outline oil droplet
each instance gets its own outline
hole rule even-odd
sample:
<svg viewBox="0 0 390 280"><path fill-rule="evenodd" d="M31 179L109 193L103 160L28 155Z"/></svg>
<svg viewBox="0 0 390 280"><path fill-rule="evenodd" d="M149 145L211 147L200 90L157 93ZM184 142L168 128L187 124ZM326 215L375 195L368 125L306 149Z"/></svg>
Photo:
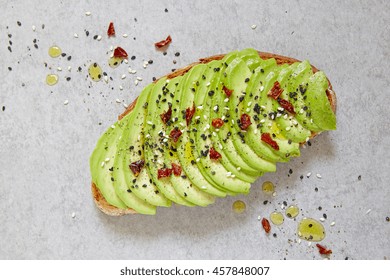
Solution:
<svg viewBox="0 0 390 280"><path fill-rule="evenodd" d="M309 241L313 241L317 242L323 240L325 237L325 230L322 224L316 220L309 218L303 218L301 222L299 223L298 228L298 236L302 239L308 240Z"/></svg>
<svg viewBox="0 0 390 280"><path fill-rule="evenodd" d="M53 45L55 46L50 47L48 51L50 57L55 58L61 55L62 51L60 48L60 47Z"/></svg>
<svg viewBox="0 0 390 280"><path fill-rule="evenodd" d="M46 79L46 83L50 86L51 86L55 85L58 81L58 75L54 74L51 74L47 75Z"/></svg>
<svg viewBox="0 0 390 280"><path fill-rule="evenodd" d="M286 209L285 213L288 218L295 218L299 213L299 208L297 206L293 205L290 206Z"/></svg>
<svg viewBox="0 0 390 280"><path fill-rule="evenodd" d="M283 213L278 212L274 212L270 214L270 219L272 223L276 225L280 225L283 224L284 220L284 218L282 214Z"/></svg>
<svg viewBox="0 0 390 280"><path fill-rule="evenodd" d="M262 185L262 189L264 193L269 194L270 194L274 193L275 189L275 187L273 183L269 181L265 181Z"/></svg>
<svg viewBox="0 0 390 280"><path fill-rule="evenodd" d="M102 70L100 66L96 63L93 63L89 66L88 71L89 75L93 81L97 82L101 80L102 76Z"/></svg>
<svg viewBox="0 0 390 280"><path fill-rule="evenodd" d="M232 206L234 212L237 213L243 213L246 209L246 205L243 201L239 200L238 200L234 202Z"/></svg>
<svg viewBox="0 0 390 280"><path fill-rule="evenodd" d="M115 68L119 66L124 59L119 57L111 57L108 62L108 63L110 67Z"/></svg>

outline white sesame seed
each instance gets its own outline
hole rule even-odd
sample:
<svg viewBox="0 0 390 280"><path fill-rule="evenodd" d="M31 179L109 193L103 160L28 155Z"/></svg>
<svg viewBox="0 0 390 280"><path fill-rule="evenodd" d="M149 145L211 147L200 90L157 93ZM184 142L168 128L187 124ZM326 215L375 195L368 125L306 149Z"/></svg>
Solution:
<svg viewBox="0 0 390 280"><path fill-rule="evenodd" d="M261 123L265 123L265 119L261 119L260 122Z"/></svg>
<svg viewBox="0 0 390 280"><path fill-rule="evenodd" d="M334 226L335 224L334 220L330 225L330 226Z"/></svg>
<svg viewBox="0 0 390 280"><path fill-rule="evenodd" d="M67 69L69 71L71 71L72 67L70 66L68 66Z"/></svg>
<svg viewBox="0 0 390 280"><path fill-rule="evenodd" d="M135 78L139 81L140 81L144 80L140 77Z"/></svg>
<svg viewBox="0 0 390 280"><path fill-rule="evenodd" d="M298 239L298 244L301 244L301 239Z"/></svg>
<svg viewBox="0 0 390 280"><path fill-rule="evenodd" d="M128 71L131 75L132 71L132 70L129 66Z"/></svg>
<svg viewBox="0 0 390 280"><path fill-rule="evenodd" d="M226 120L224 119L226 118L224 114L221 118L222 120Z"/></svg>
<svg viewBox="0 0 390 280"><path fill-rule="evenodd" d="M123 90L123 86L121 84L119 87L120 90Z"/></svg>
<svg viewBox="0 0 390 280"><path fill-rule="evenodd" d="M260 215L257 217L258 221L262 220L261 219L261 216Z"/></svg>
<svg viewBox="0 0 390 280"><path fill-rule="evenodd" d="M74 33L74 38L78 38L78 34L76 33Z"/></svg>
<svg viewBox="0 0 390 280"><path fill-rule="evenodd" d="M75 212L74 211L71 215L72 218L75 218L76 216Z"/></svg>
<svg viewBox="0 0 390 280"><path fill-rule="evenodd" d="M249 101L247 105L249 108L252 104L251 100L250 103Z"/></svg>
<svg viewBox="0 0 390 280"><path fill-rule="evenodd" d="M69 103L68 99L67 101L66 99L64 102L64 105L68 105Z"/></svg>
<svg viewBox="0 0 390 280"><path fill-rule="evenodd" d="M317 178L321 179L322 177L318 172L316 175Z"/></svg>
<svg viewBox="0 0 390 280"><path fill-rule="evenodd" d="M214 111L218 109L218 105L216 105L215 107L214 105L214 109L213 107Z"/></svg>
<svg viewBox="0 0 390 280"><path fill-rule="evenodd" d="M197 109L202 110L203 108L203 106L201 105L197 107Z"/></svg>
<svg viewBox="0 0 390 280"><path fill-rule="evenodd" d="M105 162L109 162L110 160L111 159L107 157L106 159L105 157Z"/></svg>
<svg viewBox="0 0 390 280"><path fill-rule="evenodd" d="M232 173L231 178L235 178L235 175L233 174Z"/></svg>
<svg viewBox="0 0 390 280"><path fill-rule="evenodd" d="M118 103L121 103L121 100L120 99L116 99L117 104Z"/></svg>
<svg viewBox="0 0 390 280"><path fill-rule="evenodd" d="M115 125L111 125L111 128L114 129L115 129Z"/></svg>
<svg viewBox="0 0 390 280"><path fill-rule="evenodd" d="M150 63L147 61L142 62L146 65L148 65Z"/></svg>
<svg viewBox="0 0 390 280"><path fill-rule="evenodd" d="M278 118L282 116L282 114L281 113L277 113L276 117Z"/></svg>
<svg viewBox="0 0 390 280"><path fill-rule="evenodd" d="M219 146L220 150L223 150L223 147L221 143L219 143Z"/></svg>
<svg viewBox="0 0 390 280"><path fill-rule="evenodd" d="M207 189L207 187L206 186L202 186L199 188L203 189Z"/></svg>
<svg viewBox="0 0 390 280"><path fill-rule="evenodd" d="M196 121L197 120L200 119L200 116L195 116Z"/></svg>
<svg viewBox="0 0 390 280"><path fill-rule="evenodd" d="M146 69L147 65L145 64L144 63L143 68Z"/></svg>
<svg viewBox="0 0 390 280"><path fill-rule="evenodd" d="M61 67L57 67L57 71L62 71L62 68Z"/></svg>
<svg viewBox="0 0 390 280"><path fill-rule="evenodd" d="M255 129L254 132L255 136L258 132L258 129Z"/></svg>
<svg viewBox="0 0 390 280"><path fill-rule="evenodd" d="M293 125L298 125L298 123L294 118L292 121Z"/></svg>
<svg viewBox="0 0 390 280"><path fill-rule="evenodd" d="M227 172L226 175L228 177L229 177L233 174L231 172Z"/></svg>
<svg viewBox="0 0 390 280"><path fill-rule="evenodd" d="M210 129L210 125L208 123L206 126L207 129Z"/></svg>
<svg viewBox="0 0 390 280"><path fill-rule="evenodd" d="M312 173L310 172L308 172L306 176L307 176L308 179L310 177Z"/></svg>
<svg viewBox="0 0 390 280"><path fill-rule="evenodd" d="M225 98L224 101L226 104L229 100L229 98Z"/></svg>
<svg viewBox="0 0 390 280"><path fill-rule="evenodd" d="M148 134L144 137L149 138L151 138L151 136L152 135Z"/></svg>
<svg viewBox="0 0 390 280"><path fill-rule="evenodd" d="M126 108L128 107L128 104L124 103L123 102L123 107Z"/></svg>
<svg viewBox="0 0 390 280"><path fill-rule="evenodd" d="M207 115L203 115L203 117L206 121L208 118L208 116Z"/></svg>
<svg viewBox="0 0 390 280"><path fill-rule="evenodd" d="M128 33L127 35L126 33L122 35L125 39L126 38L128 37Z"/></svg>
<svg viewBox="0 0 390 280"><path fill-rule="evenodd" d="M164 137L163 142L167 142L168 140L169 139L165 138Z"/></svg>
<svg viewBox="0 0 390 280"><path fill-rule="evenodd" d="M209 82L205 85L208 87L209 87L211 83Z"/></svg>
<svg viewBox="0 0 390 280"><path fill-rule="evenodd" d="M304 140L307 142L311 139L308 137Z"/></svg>
<svg viewBox="0 0 390 280"><path fill-rule="evenodd" d="M305 111L301 108L299 111L300 114L303 114L304 112Z"/></svg>
<svg viewBox="0 0 390 280"><path fill-rule="evenodd" d="M261 86L260 89L261 93L264 89L264 86Z"/></svg>
<svg viewBox="0 0 390 280"><path fill-rule="evenodd" d="M218 128L216 128L215 131L217 132L221 129Z"/></svg>
<svg viewBox="0 0 390 280"><path fill-rule="evenodd" d="M104 76L103 78L106 83L108 83L109 78L107 77L109 76Z"/></svg>
<svg viewBox="0 0 390 280"><path fill-rule="evenodd" d="M247 107L246 112L250 112L250 110L252 109L248 108Z"/></svg>
<svg viewBox="0 0 390 280"><path fill-rule="evenodd" d="M263 109L266 109L266 106L263 105L259 106Z"/></svg>
<svg viewBox="0 0 390 280"><path fill-rule="evenodd" d="M137 80L135 80L134 83L136 86L138 85L139 81Z"/></svg>
<svg viewBox="0 0 390 280"><path fill-rule="evenodd" d="M152 125L154 124L150 121L147 121L147 124Z"/></svg>
<svg viewBox="0 0 390 280"><path fill-rule="evenodd" d="M325 218L321 217L319 220L322 222L326 221L325 220Z"/></svg>
<svg viewBox="0 0 390 280"><path fill-rule="evenodd" d="M157 161L158 164L163 164L163 163L159 158Z"/></svg>
<svg viewBox="0 0 390 280"><path fill-rule="evenodd" d="M312 244L312 242L308 242L307 246L308 244L309 248Z"/></svg>
<svg viewBox="0 0 390 280"><path fill-rule="evenodd" d="M284 130L289 131L291 130L291 127L285 127L287 128Z"/></svg>
<svg viewBox="0 0 390 280"><path fill-rule="evenodd" d="M239 167L235 168L239 171L241 170L241 167Z"/></svg>
<svg viewBox="0 0 390 280"><path fill-rule="evenodd" d="M224 107L225 110L230 110L230 108L228 107Z"/></svg>
<svg viewBox="0 0 390 280"><path fill-rule="evenodd" d="M253 24L251 27L253 30L256 29L257 25Z"/></svg>
<svg viewBox="0 0 390 280"><path fill-rule="evenodd" d="M92 13L88 11L86 12L85 13L86 16L90 16L91 14Z"/></svg>
<svg viewBox="0 0 390 280"><path fill-rule="evenodd" d="M282 117L286 120L288 117L288 115L286 114Z"/></svg>
<svg viewBox="0 0 390 280"><path fill-rule="evenodd" d="M122 61L126 64L128 64L128 59L125 59Z"/></svg>
<svg viewBox="0 0 390 280"><path fill-rule="evenodd" d="M125 79L126 78L126 74L123 74L121 77L121 79Z"/></svg>
<svg viewBox="0 0 390 280"><path fill-rule="evenodd" d="M271 194L273 195L271 196L276 197L277 193L276 191Z"/></svg>
<svg viewBox="0 0 390 280"><path fill-rule="evenodd" d="M284 108L282 107L278 107L278 111L284 111Z"/></svg>
<svg viewBox="0 0 390 280"><path fill-rule="evenodd" d="M36 26L34 25L32 25L32 29L35 33L36 30Z"/></svg>
<svg viewBox="0 0 390 280"><path fill-rule="evenodd" d="M141 135L138 135L137 140L140 141L141 137Z"/></svg>
<svg viewBox="0 0 390 280"><path fill-rule="evenodd" d="M366 212L366 214L369 214L372 210L373 209L368 209Z"/></svg>
<svg viewBox="0 0 390 280"><path fill-rule="evenodd" d="M199 162L200 160L200 158L198 158L197 157L196 162Z"/></svg>
<svg viewBox="0 0 390 280"><path fill-rule="evenodd" d="M212 132L212 134L215 138L217 136L216 132Z"/></svg>
<svg viewBox="0 0 390 280"><path fill-rule="evenodd" d="M101 162L101 167L104 167L105 166L105 162L103 162L105 161Z"/></svg>
<svg viewBox="0 0 390 280"><path fill-rule="evenodd" d="M99 42L102 38L102 36L100 35L98 35L97 39Z"/></svg>

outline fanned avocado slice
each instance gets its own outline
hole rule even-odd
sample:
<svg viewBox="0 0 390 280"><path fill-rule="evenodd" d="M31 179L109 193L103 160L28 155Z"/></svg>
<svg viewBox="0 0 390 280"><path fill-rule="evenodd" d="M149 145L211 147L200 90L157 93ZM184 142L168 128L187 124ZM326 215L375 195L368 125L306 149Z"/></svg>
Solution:
<svg viewBox="0 0 390 280"><path fill-rule="evenodd" d="M176 129L181 130L186 126L183 122L179 122L179 117L172 117L172 111L176 111L180 110L179 103L176 98L176 94L180 95L181 82L185 77L179 76L170 81L163 90L163 94L159 102L156 106L155 116L161 116L153 118L153 124L155 127L149 130L150 134L146 135L148 143L157 143L157 146L153 148L158 155L157 160L160 164L161 168L172 168L172 173L168 179L178 194L184 199L189 202L199 206L206 206L215 202L214 196L213 196L199 189L196 185L192 184L188 177L182 170L177 154L175 146L175 138L170 136L170 132Z"/></svg>
<svg viewBox="0 0 390 280"><path fill-rule="evenodd" d="M159 173L163 170L169 173L172 166L165 166L165 165L162 159L164 156L164 149L160 146L164 143L163 139L153 139L148 137L148 135L155 135L156 126L155 121L156 119L161 117L155 113L159 111L160 103L167 103L166 99L166 95L169 94L166 90L167 83L178 81L182 78L181 77L175 78L169 82L165 77L157 81L150 94L148 100L147 116L144 129L145 137L145 143L144 147L145 157L145 163L149 175L161 193L163 193L166 198L178 204L188 206L194 206L194 204L189 202L180 195L178 193L173 186L170 180L169 176L159 178ZM165 136L169 136L166 133ZM164 139L168 139L163 136Z"/></svg>
<svg viewBox="0 0 390 280"><path fill-rule="evenodd" d="M199 86L196 92L194 101L196 108L194 119L191 124L196 130L190 131L190 140L194 140L196 148L195 149L196 163L207 180L213 182L222 188L228 191L238 193L248 193L250 188L250 183L241 180L235 176L220 163L219 159L214 159L212 158L214 147L210 138L212 134L211 125L211 121L209 118L210 113L209 113L212 100L216 94L221 94L222 89L219 85L219 81L221 76L220 72L223 62L219 61L213 61L207 64L207 68L204 74L205 78L199 81Z"/></svg>
<svg viewBox="0 0 390 280"><path fill-rule="evenodd" d="M209 194L219 197L225 197L227 193L219 188L215 186L205 179L195 162L194 152L195 144L190 142L189 131L190 128L183 129L183 133L176 144L176 152L182 168L186 175L194 185L195 185L203 191ZM179 104L179 109L175 107L172 111L172 118L178 118L186 127L187 123L186 117L187 109L192 110L194 105L194 96L199 83L200 77L205 77L203 74L207 66L204 64L200 64L193 67L183 78L180 89L176 94L174 102L175 103Z"/></svg>
<svg viewBox="0 0 390 280"><path fill-rule="evenodd" d="M143 130L145 121L147 106L147 99L154 84L150 84L143 90L137 100L136 105L132 111L130 120L128 125L124 127L122 137L118 145L118 155L115 159L113 167L114 188L117 194L127 206L134 209L139 212L134 205L139 204L140 199L145 208L148 203L149 209L151 205L169 207L172 203L164 195L160 193L151 180L147 172L145 165L143 148L144 144L144 135Z"/></svg>
<svg viewBox="0 0 390 280"><path fill-rule="evenodd" d="M117 122L107 129L101 137L98 142L90 158L90 172L91 170L92 181L100 191L107 201L108 203L121 209L128 208L125 204L117 195L113 186L112 175L112 163L115 157L118 139L122 134L122 127L128 124L130 114L127 117Z"/></svg>

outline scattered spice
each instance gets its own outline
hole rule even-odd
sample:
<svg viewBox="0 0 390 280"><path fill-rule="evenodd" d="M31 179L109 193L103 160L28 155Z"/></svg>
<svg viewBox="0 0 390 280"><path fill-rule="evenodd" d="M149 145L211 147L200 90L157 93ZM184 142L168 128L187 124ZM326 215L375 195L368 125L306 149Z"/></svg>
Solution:
<svg viewBox="0 0 390 280"><path fill-rule="evenodd" d="M108 37L115 36L115 30L113 22L110 22L108 28L107 33Z"/></svg>
<svg viewBox="0 0 390 280"><path fill-rule="evenodd" d="M158 179L165 178L165 177L169 177L172 173L172 169L166 168L161 168L163 169L158 169Z"/></svg>
<svg viewBox="0 0 390 280"><path fill-rule="evenodd" d="M225 86L223 86L223 90L227 96L228 97L230 97L233 92L234 91L229 89Z"/></svg>
<svg viewBox="0 0 390 280"><path fill-rule="evenodd" d="M168 37L166 39L159 42L155 43L155 47L157 48L161 48L168 45L172 42L171 36L169 34Z"/></svg>
<svg viewBox="0 0 390 280"><path fill-rule="evenodd" d="M186 119L186 123L188 127L190 123L195 112L195 106L194 102L192 108L190 108L190 107L186 109L185 117Z"/></svg>
<svg viewBox="0 0 390 280"><path fill-rule="evenodd" d="M264 218L263 218L261 222L262 224L262 226L266 233L269 233L271 229L270 223L269 223L268 219Z"/></svg>
<svg viewBox="0 0 390 280"><path fill-rule="evenodd" d="M216 151L213 147L211 147L209 153L210 159L217 160L220 158L222 158L221 154Z"/></svg>
<svg viewBox="0 0 390 280"><path fill-rule="evenodd" d="M332 254L332 250L328 249L325 247L319 244L316 244L316 246L319 250L319 253L323 255L327 255Z"/></svg>
<svg viewBox="0 0 390 280"><path fill-rule="evenodd" d="M176 127L170 132L170 136L174 143L176 143L181 135L182 135L182 132Z"/></svg>
<svg viewBox="0 0 390 280"><path fill-rule="evenodd" d="M284 99L278 98L278 101L281 107L284 108L284 109L292 114L295 114L294 108L292 104L288 101ZM309 147L311 145L310 143Z"/></svg>
<svg viewBox="0 0 390 280"><path fill-rule="evenodd" d="M165 124L170 120L172 113L172 108L173 107L169 106L169 109L165 112L160 115L163 122Z"/></svg>
<svg viewBox="0 0 390 280"><path fill-rule="evenodd" d="M180 165L173 163L172 162L172 166L173 174L176 176L180 176L182 172L182 169Z"/></svg>
<svg viewBox="0 0 390 280"><path fill-rule="evenodd" d="M280 86L280 83L277 81L276 81L271 89L268 94L268 96L276 100L277 100L283 91Z"/></svg>
<svg viewBox="0 0 390 280"><path fill-rule="evenodd" d="M122 48L120 47L118 47L114 49L114 54L113 52L114 57L121 58L127 58L128 56L127 52Z"/></svg>
<svg viewBox="0 0 390 280"><path fill-rule="evenodd" d="M221 126L225 123L224 122L221 118L217 118L212 120L212 125L214 128L218 128L223 127Z"/></svg>
<svg viewBox="0 0 390 280"><path fill-rule="evenodd" d="M252 123L251 124L250 116L247 114L243 114L242 116L241 114L240 123L240 127L242 130L246 130Z"/></svg>

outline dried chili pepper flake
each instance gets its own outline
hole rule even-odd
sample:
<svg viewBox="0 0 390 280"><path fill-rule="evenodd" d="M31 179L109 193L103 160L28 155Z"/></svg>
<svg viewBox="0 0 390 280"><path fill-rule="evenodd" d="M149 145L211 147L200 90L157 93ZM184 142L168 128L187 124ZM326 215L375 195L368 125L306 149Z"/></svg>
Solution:
<svg viewBox="0 0 390 280"><path fill-rule="evenodd" d="M268 96L276 100L277 100L283 91L280 86L280 83L277 81L276 81L271 89L268 93Z"/></svg>
<svg viewBox="0 0 390 280"><path fill-rule="evenodd" d="M172 109L170 105L169 108L166 112L165 112L160 115L163 122L165 124L170 120L172 113Z"/></svg>
<svg viewBox="0 0 390 280"><path fill-rule="evenodd" d="M195 112L195 106L194 102L192 108L190 108L190 107L186 109L185 117L186 119L186 123L188 127L190 123Z"/></svg>
<svg viewBox="0 0 390 280"><path fill-rule="evenodd" d="M182 135L182 132L176 127L170 132L170 136L174 143L176 143L181 135Z"/></svg>
<svg viewBox="0 0 390 280"><path fill-rule="evenodd" d="M168 168L160 168L162 169L158 169L158 179L167 177L171 176L172 172L172 169Z"/></svg>
<svg viewBox="0 0 390 280"><path fill-rule="evenodd" d="M233 92L234 91L229 89L225 86L223 86L223 90L227 96L228 97L230 97Z"/></svg>
<svg viewBox="0 0 390 280"><path fill-rule="evenodd" d="M127 52L122 48L120 47L116 47L114 50L113 56L119 58L127 58L128 56Z"/></svg>
<svg viewBox="0 0 390 280"><path fill-rule="evenodd" d="M246 130L251 124L250 116L247 114L243 114L242 116L241 114L240 123L240 127L242 130Z"/></svg>
<svg viewBox="0 0 390 280"><path fill-rule="evenodd" d="M264 218L263 218L261 222L262 226L266 233L269 233L271 229L270 223L269 223L268 219Z"/></svg>
<svg viewBox="0 0 390 280"><path fill-rule="evenodd" d="M157 48L161 48L171 43L172 41L171 37L169 34L168 37L166 39L159 42L155 43L155 47Z"/></svg>
<svg viewBox="0 0 390 280"><path fill-rule="evenodd" d="M217 160L220 158L222 158L221 154L216 151L212 146L209 151L209 153L210 159Z"/></svg>
<svg viewBox="0 0 390 280"><path fill-rule="evenodd" d="M217 118L212 120L212 125L214 128L218 128L223 127L221 126L225 123L224 122L221 118Z"/></svg>
<svg viewBox="0 0 390 280"><path fill-rule="evenodd" d="M328 249L325 247L319 244L316 244L316 246L319 250L319 253L323 255L327 255L332 254L332 250Z"/></svg>
<svg viewBox="0 0 390 280"><path fill-rule="evenodd" d="M107 34L109 37L114 36L115 36L115 30L113 22L110 22L108 27Z"/></svg>
<svg viewBox="0 0 390 280"><path fill-rule="evenodd" d="M281 107L284 108L284 109L292 114L295 114L294 108L292 104L288 101L284 99L279 98L278 101Z"/></svg>
<svg viewBox="0 0 390 280"><path fill-rule="evenodd" d="M133 173L135 177L137 177L141 171L144 166L144 160L140 160L136 161L130 164L129 167Z"/></svg>
<svg viewBox="0 0 390 280"><path fill-rule="evenodd" d="M270 134L268 133L262 133L261 138L262 142L263 141L272 147L273 149L278 150L279 150L279 146L278 146L277 142L272 139Z"/></svg>
<svg viewBox="0 0 390 280"><path fill-rule="evenodd" d="M172 170L174 175L176 176L180 176L182 172L182 169L180 165L173 163L172 164Z"/></svg>

